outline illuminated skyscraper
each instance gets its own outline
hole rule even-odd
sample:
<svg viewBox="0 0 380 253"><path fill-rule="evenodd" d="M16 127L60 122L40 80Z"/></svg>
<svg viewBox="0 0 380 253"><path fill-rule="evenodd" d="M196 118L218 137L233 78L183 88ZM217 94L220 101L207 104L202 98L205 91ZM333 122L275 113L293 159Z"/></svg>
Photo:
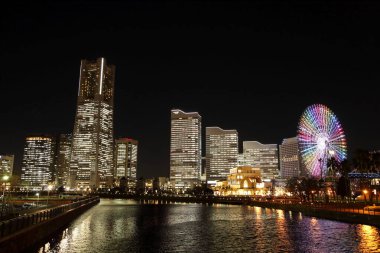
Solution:
<svg viewBox="0 0 380 253"><path fill-rule="evenodd" d="M103 187L111 185L112 181L113 157L113 110L114 88L115 66L107 64L105 58L99 58L95 61L81 60L79 87L76 116L74 126L70 166L69 185L72 188L82 188L80 189Z"/></svg>
<svg viewBox="0 0 380 253"><path fill-rule="evenodd" d="M56 180L56 184L58 187L61 186L66 186L68 182L69 173L70 165L71 150L72 140L72 135L70 134L60 134L57 139L56 146L56 157L55 162Z"/></svg>
<svg viewBox="0 0 380 253"><path fill-rule="evenodd" d="M262 144L256 141L243 141L243 147L244 161L245 165L249 165L255 168L260 168L262 177L264 179L272 179L279 178L278 154L277 144Z"/></svg>
<svg viewBox="0 0 380 253"><path fill-rule="evenodd" d="M296 177L300 176L300 175L302 171L302 164L299 150L298 139L297 137L292 137L294 138L290 138L284 139L281 145L279 145L280 167L281 177L284 178L289 178Z"/></svg>
<svg viewBox="0 0 380 253"><path fill-rule="evenodd" d="M53 179L53 173L54 165L53 167L54 153L55 149L54 144L55 143L54 138L48 135L34 135L26 137L26 141L24 149L21 178L28 186L32 186L34 188L43 188L47 186Z"/></svg>
<svg viewBox="0 0 380 253"><path fill-rule="evenodd" d="M14 159L14 155L0 155L0 177L1 179L4 175L11 176L13 172Z"/></svg>
<svg viewBox="0 0 380 253"><path fill-rule="evenodd" d="M200 183L201 165L201 116L196 112L187 113L177 109L171 110L171 132L170 155L170 180L172 185L176 188L188 188Z"/></svg>
<svg viewBox="0 0 380 253"><path fill-rule="evenodd" d="M229 175L231 169L235 168L238 164L238 132L235 130L224 130L218 127L206 127L206 176L208 184L215 185L217 180L227 180L227 176Z"/></svg>
<svg viewBox="0 0 380 253"><path fill-rule="evenodd" d="M115 140L115 162L114 160L115 166L114 177L119 181L122 177L126 177L127 189L133 189L136 187L137 173L137 165L138 145L138 141L128 138L120 138Z"/></svg>

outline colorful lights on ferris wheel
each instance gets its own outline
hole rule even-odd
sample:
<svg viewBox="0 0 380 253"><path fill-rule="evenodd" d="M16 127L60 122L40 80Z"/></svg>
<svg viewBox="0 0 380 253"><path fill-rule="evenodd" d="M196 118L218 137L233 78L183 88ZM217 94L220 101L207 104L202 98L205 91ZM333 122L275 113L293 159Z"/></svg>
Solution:
<svg viewBox="0 0 380 253"><path fill-rule="evenodd" d="M343 129L337 117L327 106L320 104L314 104L306 108L301 117L298 128L298 139L301 156L304 163L309 174L313 176L319 177L325 173L326 173L326 169L327 159L332 158L340 162L347 158L347 145Z"/></svg>

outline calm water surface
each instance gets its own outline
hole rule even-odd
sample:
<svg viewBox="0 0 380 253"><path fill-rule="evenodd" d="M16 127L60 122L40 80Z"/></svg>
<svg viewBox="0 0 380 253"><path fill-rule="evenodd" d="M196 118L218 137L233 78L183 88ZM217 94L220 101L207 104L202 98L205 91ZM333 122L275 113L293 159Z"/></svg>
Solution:
<svg viewBox="0 0 380 253"><path fill-rule="evenodd" d="M99 204L80 216L61 233L39 248L34 252L60 252L64 253L101 252L245 252L373 252L380 252L380 229L366 225L357 225L303 216L299 213L255 207L239 206L191 204L143 204L130 200L109 200L103 199Z"/></svg>

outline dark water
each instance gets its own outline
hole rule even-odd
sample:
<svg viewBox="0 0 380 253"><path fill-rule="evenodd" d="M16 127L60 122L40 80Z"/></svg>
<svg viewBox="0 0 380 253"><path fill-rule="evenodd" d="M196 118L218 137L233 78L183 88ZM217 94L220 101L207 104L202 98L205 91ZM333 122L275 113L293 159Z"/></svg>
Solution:
<svg viewBox="0 0 380 253"><path fill-rule="evenodd" d="M129 200L102 200L99 205L94 207L79 217L65 230L35 252L62 252L66 253L99 252L244 252L366 252L380 252L380 229L366 225L357 225L307 217L297 213L253 207L240 206L189 204L142 204Z"/></svg>

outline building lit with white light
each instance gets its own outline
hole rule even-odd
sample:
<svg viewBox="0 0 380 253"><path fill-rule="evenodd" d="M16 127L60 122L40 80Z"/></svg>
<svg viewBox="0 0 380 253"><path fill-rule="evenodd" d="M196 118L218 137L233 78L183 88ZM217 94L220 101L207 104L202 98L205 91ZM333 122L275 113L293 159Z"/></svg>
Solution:
<svg viewBox="0 0 380 253"><path fill-rule="evenodd" d="M189 188L195 185L199 184L201 171L201 116L196 112L187 113L177 109L173 109L171 112L171 130L170 153L170 181L172 186L178 189Z"/></svg>
<svg viewBox="0 0 380 253"><path fill-rule="evenodd" d="M224 130L218 127L206 127L206 173L207 183L211 185L215 185L216 181L225 180L229 174L231 169L236 167L238 164L238 132L235 130Z"/></svg>
<svg viewBox="0 0 380 253"><path fill-rule="evenodd" d="M54 166L53 164L55 147L54 146L54 138L48 135L35 135L26 137L23 157L21 179L25 185L30 186L34 189L41 189L45 188L48 184L52 182L53 178L53 173Z"/></svg>
<svg viewBox="0 0 380 253"><path fill-rule="evenodd" d="M69 178L69 184L70 188L79 189L89 189L111 186L112 182L113 158L114 145L113 138L113 118L114 96L114 89L115 67L106 63L105 58L99 58L95 61L81 60L77 108L73 134Z"/></svg>
<svg viewBox="0 0 380 253"><path fill-rule="evenodd" d="M72 135L70 134L60 134L57 139L56 144L56 157L55 161L56 179L55 177L57 187L63 186L67 186L68 182L70 165L71 150L72 140Z"/></svg>
<svg viewBox="0 0 380 253"><path fill-rule="evenodd" d="M138 147L138 141L128 138L120 138L115 140L115 149L114 153L115 157L115 162L114 160L115 165L114 176L117 181L120 181L121 178L125 177L126 181L126 187L129 189L135 189L136 185L137 175L137 169Z"/></svg>
<svg viewBox="0 0 380 253"><path fill-rule="evenodd" d="M5 155L0 155L0 178L2 178L4 176L11 176L13 173L14 159L14 155L10 155L4 154Z"/></svg>
<svg viewBox="0 0 380 253"><path fill-rule="evenodd" d="M299 149L298 140L297 136L292 138L288 138L284 139L281 145L279 145L279 154L281 178L285 178L286 179L294 177L297 177L301 175L301 159Z"/></svg>
<svg viewBox="0 0 380 253"><path fill-rule="evenodd" d="M242 166L245 165L244 158L244 154L243 153L239 153L238 156L238 166Z"/></svg>
<svg viewBox="0 0 380 253"><path fill-rule="evenodd" d="M244 164L249 165L256 168L260 168L263 181L279 178L278 150L277 144L263 144L257 141L244 141L243 146Z"/></svg>

